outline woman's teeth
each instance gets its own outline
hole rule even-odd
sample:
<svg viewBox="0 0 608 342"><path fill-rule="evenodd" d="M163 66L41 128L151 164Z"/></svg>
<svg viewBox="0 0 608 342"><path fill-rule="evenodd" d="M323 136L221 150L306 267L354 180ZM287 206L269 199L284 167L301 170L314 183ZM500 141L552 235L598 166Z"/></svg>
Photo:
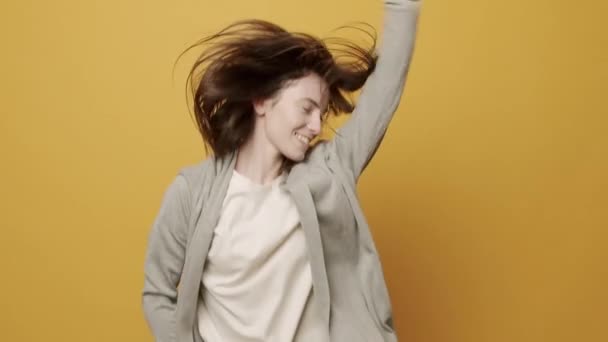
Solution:
<svg viewBox="0 0 608 342"><path fill-rule="evenodd" d="M301 141L306 144L309 144L310 143L310 139L307 137L297 133L294 133L297 138Z"/></svg>

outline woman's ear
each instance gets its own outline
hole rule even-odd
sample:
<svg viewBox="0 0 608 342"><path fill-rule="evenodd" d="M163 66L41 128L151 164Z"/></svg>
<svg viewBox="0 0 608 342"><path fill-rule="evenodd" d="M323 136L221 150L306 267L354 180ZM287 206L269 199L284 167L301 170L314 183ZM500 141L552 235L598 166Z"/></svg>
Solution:
<svg viewBox="0 0 608 342"><path fill-rule="evenodd" d="M265 115L268 109L269 103L269 99L262 99L258 98L253 100L253 107L256 115L263 116Z"/></svg>

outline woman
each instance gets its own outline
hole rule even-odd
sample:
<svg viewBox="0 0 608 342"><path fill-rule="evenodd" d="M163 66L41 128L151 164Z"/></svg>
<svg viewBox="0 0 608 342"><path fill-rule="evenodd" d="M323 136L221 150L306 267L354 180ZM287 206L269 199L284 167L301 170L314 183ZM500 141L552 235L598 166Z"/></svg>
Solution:
<svg viewBox="0 0 608 342"><path fill-rule="evenodd" d="M268 22L249 21L236 24L201 42L210 46L196 64L191 75L202 67L201 77L192 77L197 122L205 142L213 151L213 156L197 165L182 169L168 189L150 234L146 258L143 303L147 321L157 341L201 342L244 341L396 341L390 303L378 255L355 193L357 180L376 150L399 103L413 49L419 6L416 0L384 0L385 16L382 47L376 64L375 53L350 45L348 53L358 59L354 64L338 65L321 42L307 35L289 33ZM352 116L332 140L311 144L319 134L325 113L351 112ZM364 86L355 109L340 93L355 90Z"/></svg>

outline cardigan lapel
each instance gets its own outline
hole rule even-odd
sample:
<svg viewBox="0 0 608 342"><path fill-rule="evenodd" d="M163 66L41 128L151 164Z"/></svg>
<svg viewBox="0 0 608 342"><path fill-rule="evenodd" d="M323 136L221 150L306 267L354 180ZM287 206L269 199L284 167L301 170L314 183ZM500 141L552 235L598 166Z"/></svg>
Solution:
<svg viewBox="0 0 608 342"><path fill-rule="evenodd" d="M221 207L228 188L236 160L234 152L224 158L215 162L215 177L211 186L210 195L204 199L203 208L200 212L192 238L188 243L187 252L179 290L180 294L178 297L178 315L177 324L184 325L176 331L191 331L195 321L197 300L179 301L183 298L189 299L198 298L202 278L202 274L207 255L212 241L214 228L217 224L221 213ZM192 341L192 335L187 336L178 336L178 341Z"/></svg>
<svg viewBox="0 0 608 342"><path fill-rule="evenodd" d="M285 188L290 192L299 213L301 225L306 237L311 273L313 284L313 292L319 315L329 332L330 297L328 281L323 252L322 243L317 216L312 196L308 185L304 182L293 182L293 184L288 181Z"/></svg>

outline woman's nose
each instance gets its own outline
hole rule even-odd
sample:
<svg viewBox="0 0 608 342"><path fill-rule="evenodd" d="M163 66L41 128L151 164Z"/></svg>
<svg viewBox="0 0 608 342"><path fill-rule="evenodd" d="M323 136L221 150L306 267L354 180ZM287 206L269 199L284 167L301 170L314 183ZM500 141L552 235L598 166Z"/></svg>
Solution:
<svg viewBox="0 0 608 342"><path fill-rule="evenodd" d="M311 132L315 135L319 135L321 131L321 121L320 114L314 114L316 115L312 115L310 120L307 125Z"/></svg>

